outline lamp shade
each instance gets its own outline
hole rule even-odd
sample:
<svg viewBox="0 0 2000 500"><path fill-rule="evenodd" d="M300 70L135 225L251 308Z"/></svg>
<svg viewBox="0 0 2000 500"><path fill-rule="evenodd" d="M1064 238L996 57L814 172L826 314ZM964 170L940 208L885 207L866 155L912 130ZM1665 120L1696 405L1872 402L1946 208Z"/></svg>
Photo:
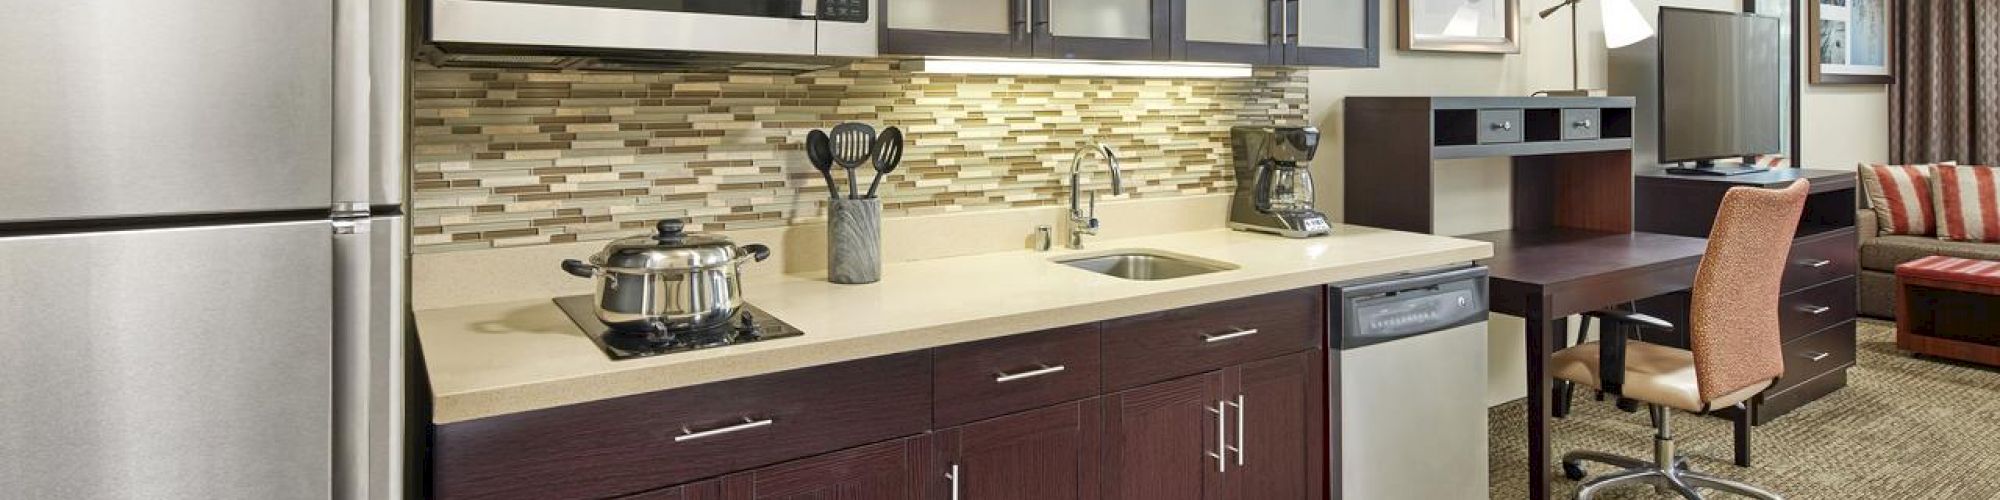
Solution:
<svg viewBox="0 0 2000 500"><path fill-rule="evenodd" d="M1602 0L1601 11L1606 47L1611 48L1620 48L1642 41L1653 36L1655 32L1639 11L1630 0Z"/></svg>

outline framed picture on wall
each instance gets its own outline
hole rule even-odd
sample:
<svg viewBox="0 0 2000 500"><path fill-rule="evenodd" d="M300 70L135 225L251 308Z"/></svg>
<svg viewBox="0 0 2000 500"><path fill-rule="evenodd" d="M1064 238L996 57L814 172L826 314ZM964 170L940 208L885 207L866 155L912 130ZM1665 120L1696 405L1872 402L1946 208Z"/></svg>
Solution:
<svg viewBox="0 0 2000 500"><path fill-rule="evenodd" d="M1889 0L1808 0L1811 4L1811 12L1808 18L1811 42L1815 44L1811 51L1811 82L1817 84L1894 84L1891 63L1891 45L1893 25L1889 19Z"/></svg>
<svg viewBox="0 0 2000 500"><path fill-rule="evenodd" d="M1399 0L1401 15L1401 49L1408 50L1481 53L1519 53L1519 0Z"/></svg>

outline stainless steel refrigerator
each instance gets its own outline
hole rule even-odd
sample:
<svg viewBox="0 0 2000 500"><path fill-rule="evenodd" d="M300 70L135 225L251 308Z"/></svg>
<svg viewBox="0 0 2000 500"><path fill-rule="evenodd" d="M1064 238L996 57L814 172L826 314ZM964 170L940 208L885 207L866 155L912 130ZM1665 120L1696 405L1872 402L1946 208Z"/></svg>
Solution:
<svg viewBox="0 0 2000 500"><path fill-rule="evenodd" d="M0 0L0 61L8 67L0 80L0 498L254 499L401 498L405 240L403 215L404 13L399 0Z"/></svg>

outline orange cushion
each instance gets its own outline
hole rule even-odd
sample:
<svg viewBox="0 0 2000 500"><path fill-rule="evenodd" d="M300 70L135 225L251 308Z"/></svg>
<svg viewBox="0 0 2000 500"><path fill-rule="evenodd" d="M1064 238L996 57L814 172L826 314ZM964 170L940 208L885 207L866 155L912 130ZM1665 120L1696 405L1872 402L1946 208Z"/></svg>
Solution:
<svg viewBox="0 0 2000 500"><path fill-rule="evenodd" d="M1937 237L1944 240L1989 243L2000 242L2000 181L1996 181L2000 171L1988 166L1937 165L1934 169L1930 180L1932 195L1935 205Z"/></svg>
<svg viewBox="0 0 2000 500"><path fill-rule="evenodd" d="M2000 262L1941 256L1929 256L1898 265L1895 272L1898 277L1920 278L1947 282L1976 284L1990 286L2000 286Z"/></svg>
<svg viewBox="0 0 2000 500"><path fill-rule="evenodd" d="M1889 165L1883 164L1862 164L1857 171L1870 205L1877 215L1880 235L1900 235L1927 236L1935 234L1937 228L1935 208L1932 198L1932 164ZM1938 165L1951 165L1950 161Z"/></svg>

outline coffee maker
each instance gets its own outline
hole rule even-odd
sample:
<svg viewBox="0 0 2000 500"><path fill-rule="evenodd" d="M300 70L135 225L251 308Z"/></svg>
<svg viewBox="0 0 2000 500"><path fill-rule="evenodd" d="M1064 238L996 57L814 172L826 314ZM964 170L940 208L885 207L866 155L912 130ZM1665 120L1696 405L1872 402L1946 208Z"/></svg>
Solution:
<svg viewBox="0 0 2000 500"><path fill-rule="evenodd" d="M1329 234L1330 226L1324 214L1313 208L1314 188L1308 165L1317 150L1319 131L1313 127L1236 126L1231 129L1236 186L1228 227L1239 230L1271 233L1288 237L1301 238Z"/></svg>

